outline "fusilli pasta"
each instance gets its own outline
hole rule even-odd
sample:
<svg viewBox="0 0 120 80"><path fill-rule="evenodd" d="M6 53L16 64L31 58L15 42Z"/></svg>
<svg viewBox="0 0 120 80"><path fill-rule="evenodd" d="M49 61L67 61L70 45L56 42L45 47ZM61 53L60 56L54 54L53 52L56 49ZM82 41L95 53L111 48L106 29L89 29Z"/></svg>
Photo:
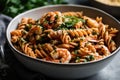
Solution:
<svg viewBox="0 0 120 80"><path fill-rule="evenodd" d="M92 61L101 59L109 55L116 49L116 45L113 39L113 37L115 37L118 31L116 28L112 28L102 22L102 17L96 17L96 19L91 18L83 15L83 12L64 12L62 13L58 11L54 11L56 12L49 12L45 14L40 18L38 20L34 20L31 18L22 18L21 22L18 25L17 29L12 31L11 34L11 41L15 47L15 48L19 50L25 54L29 56L34 58L38 58L43 60L48 61L60 63L80 63Z"/></svg>

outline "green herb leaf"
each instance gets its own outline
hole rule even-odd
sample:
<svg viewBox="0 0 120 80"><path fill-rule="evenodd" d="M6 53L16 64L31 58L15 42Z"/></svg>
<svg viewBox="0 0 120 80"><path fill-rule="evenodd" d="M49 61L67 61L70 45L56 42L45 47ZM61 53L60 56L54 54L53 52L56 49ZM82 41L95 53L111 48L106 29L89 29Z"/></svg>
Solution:
<svg viewBox="0 0 120 80"><path fill-rule="evenodd" d="M92 55L88 55L90 56L86 56L85 59L88 61L94 60L94 56Z"/></svg>
<svg viewBox="0 0 120 80"><path fill-rule="evenodd" d="M78 54L78 51L76 50L73 52L76 54Z"/></svg>
<svg viewBox="0 0 120 80"><path fill-rule="evenodd" d="M63 19L64 19L64 23L59 27L64 28L72 29L75 24L81 21L84 23L86 21L84 20L81 18L80 18L73 16L64 16Z"/></svg>
<svg viewBox="0 0 120 80"><path fill-rule="evenodd" d="M61 0L0 0L0 6L3 8L1 9L0 10L4 12L3 13L9 16L14 17L20 13L21 13L30 9L36 8L37 7L49 5L57 4L61 4L65 1Z"/></svg>

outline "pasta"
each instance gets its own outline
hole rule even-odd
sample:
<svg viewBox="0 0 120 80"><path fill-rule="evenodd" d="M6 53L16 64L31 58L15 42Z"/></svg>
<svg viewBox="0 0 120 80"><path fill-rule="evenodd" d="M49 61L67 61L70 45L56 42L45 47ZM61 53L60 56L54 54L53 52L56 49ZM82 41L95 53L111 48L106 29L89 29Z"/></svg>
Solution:
<svg viewBox="0 0 120 80"><path fill-rule="evenodd" d="M36 58L41 59L47 61L59 63L80 63L92 61L99 60L109 55L115 50L116 50L116 45L113 39L113 37L115 37L118 31L116 28L112 28L102 22L102 17L96 17L96 19L91 18L87 16L83 15L83 12L64 12L54 11L56 12L51 12L45 13L42 17L37 20L33 20L32 18L22 18L22 19L19 23L16 30L11 31L11 41L16 49L33 58Z"/></svg>

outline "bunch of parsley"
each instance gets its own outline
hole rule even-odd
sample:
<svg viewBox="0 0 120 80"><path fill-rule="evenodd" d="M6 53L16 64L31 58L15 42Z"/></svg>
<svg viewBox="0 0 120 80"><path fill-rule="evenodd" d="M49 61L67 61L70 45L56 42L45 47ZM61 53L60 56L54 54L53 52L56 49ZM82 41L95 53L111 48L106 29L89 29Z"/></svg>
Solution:
<svg viewBox="0 0 120 80"><path fill-rule="evenodd" d="M37 7L49 5L62 4L64 3L64 0L0 0L0 7L1 7L0 11L2 11L2 13L7 15L11 17L14 17L20 13L24 12L24 11L32 9Z"/></svg>

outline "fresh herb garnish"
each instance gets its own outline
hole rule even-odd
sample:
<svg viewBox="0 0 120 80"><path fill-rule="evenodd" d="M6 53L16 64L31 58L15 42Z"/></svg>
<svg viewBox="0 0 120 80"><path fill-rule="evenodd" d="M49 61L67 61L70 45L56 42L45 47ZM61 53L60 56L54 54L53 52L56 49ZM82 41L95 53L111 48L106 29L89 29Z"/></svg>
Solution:
<svg viewBox="0 0 120 80"><path fill-rule="evenodd" d="M43 44L50 41L48 36L47 35L46 33L43 37L42 35L38 40L36 40L37 45L39 43Z"/></svg>
<svg viewBox="0 0 120 80"><path fill-rule="evenodd" d="M77 56L75 61L76 63L80 62L80 57Z"/></svg>
<svg viewBox="0 0 120 80"><path fill-rule="evenodd" d="M92 55L88 55L90 56L86 56L85 59L88 61L94 60L94 56Z"/></svg>
<svg viewBox="0 0 120 80"><path fill-rule="evenodd" d="M32 25L33 24L26 24L25 26L25 30L28 31L31 29Z"/></svg>
<svg viewBox="0 0 120 80"><path fill-rule="evenodd" d="M78 51L76 50L73 52L76 54L78 54Z"/></svg>
<svg viewBox="0 0 120 80"><path fill-rule="evenodd" d="M20 38L20 40L22 43L26 43L27 42L24 38Z"/></svg>
<svg viewBox="0 0 120 80"><path fill-rule="evenodd" d="M82 22L84 23L86 21L84 20L81 18L80 18L73 16L64 16L63 19L64 20L63 24L59 27L60 29L65 28L70 29L75 28L73 26L77 23L81 21Z"/></svg>

